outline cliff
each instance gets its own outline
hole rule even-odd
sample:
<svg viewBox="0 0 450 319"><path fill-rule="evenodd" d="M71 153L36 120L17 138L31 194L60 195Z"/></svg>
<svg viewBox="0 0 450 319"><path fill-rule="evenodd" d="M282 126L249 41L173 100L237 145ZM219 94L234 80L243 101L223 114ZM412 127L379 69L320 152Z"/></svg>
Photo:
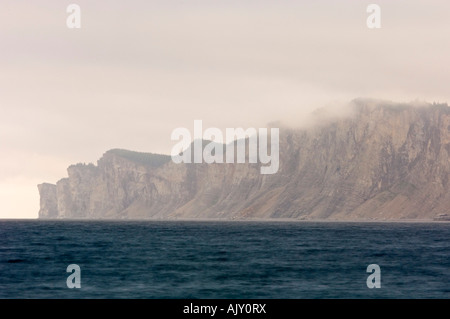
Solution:
<svg viewBox="0 0 450 319"><path fill-rule="evenodd" d="M61 179L56 185L42 184L38 185L41 198L40 218L145 219L208 218L242 219L251 218L278 218L340 220L383 220L432 219L449 213L450 201L450 106L432 104L417 106L367 100L354 100L349 116L319 120L322 116L317 114L318 124L308 129L280 128L280 168L274 175L260 175L259 164L174 164L169 156L116 150L107 151L96 165L75 165L68 168L68 178Z"/></svg>

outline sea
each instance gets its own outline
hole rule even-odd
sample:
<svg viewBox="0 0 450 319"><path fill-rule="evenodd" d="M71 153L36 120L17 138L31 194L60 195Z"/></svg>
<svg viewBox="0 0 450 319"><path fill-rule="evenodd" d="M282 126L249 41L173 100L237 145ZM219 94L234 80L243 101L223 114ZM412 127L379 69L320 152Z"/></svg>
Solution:
<svg viewBox="0 0 450 319"><path fill-rule="evenodd" d="M58 221L32 220L0 220L0 299L58 299L62 298L115 299L305 299L368 299L376 298L409 299L450 298L450 223L379 223L248 221ZM368 265L378 265L378 270L373 269ZM78 265L78 269L70 268L69 265Z"/></svg>

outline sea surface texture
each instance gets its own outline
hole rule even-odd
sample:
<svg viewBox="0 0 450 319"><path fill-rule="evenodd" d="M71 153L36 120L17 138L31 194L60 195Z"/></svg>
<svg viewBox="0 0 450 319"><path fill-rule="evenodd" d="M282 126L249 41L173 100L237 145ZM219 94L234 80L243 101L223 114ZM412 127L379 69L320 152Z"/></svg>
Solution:
<svg viewBox="0 0 450 319"><path fill-rule="evenodd" d="M324 223L302 222L255 222L83 221L22 221L0 220L0 298L270 298L309 298L450 298L450 223ZM367 288L367 266L376 263L380 268L381 288ZM65 272L71 263L80 266L80 288L67 288L67 278L73 273Z"/></svg>

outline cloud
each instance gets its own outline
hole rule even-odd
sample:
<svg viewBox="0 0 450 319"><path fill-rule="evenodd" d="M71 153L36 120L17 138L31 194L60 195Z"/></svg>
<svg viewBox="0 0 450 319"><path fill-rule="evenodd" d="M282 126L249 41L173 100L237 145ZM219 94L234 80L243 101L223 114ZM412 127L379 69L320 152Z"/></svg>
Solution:
<svg viewBox="0 0 450 319"><path fill-rule="evenodd" d="M77 1L82 11L82 29L70 30L66 28L66 2L42 1L38 4L4 0L0 6L0 38L2 45L0 52L0 156L8 160L1 164L3 178L46 181L61 175L61 167L69 163L96 161L104 151L113 148L169 153L171 148L170 133L177 127L191 127L194 119L202 119L206 127L261 127L270 122L280 120L293 126L307 124L312 110L328 104L343 105L357 96L401 101L422 100L445 102L450 100L447 85L450 81L450 43L448 39L450 4L446 1L379 1L382 11L382 29L370 31L365 25L366 14L364 2L323 0L306 2L293 1L132 1ZM38 153L35 165L26 161Z"/></svg>

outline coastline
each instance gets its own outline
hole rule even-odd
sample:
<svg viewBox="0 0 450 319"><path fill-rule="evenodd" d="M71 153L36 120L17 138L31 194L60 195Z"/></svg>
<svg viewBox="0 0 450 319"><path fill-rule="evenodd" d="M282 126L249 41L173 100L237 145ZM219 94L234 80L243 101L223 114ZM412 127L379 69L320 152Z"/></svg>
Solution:
<svg viewBox="0 0 450 319"><path fill-rule="evenodd" d="M393 223L400 224L398 223L413 224L449 224L450 220L417 219L376 220L372 219L335 220L329 219L300 219L278 218L243 218L235 219L213 218L179 218L154 219L150 218L146 219L89 219L83 218L77 219L69 218L71 219L57 218L53 219L49 218L41 218L23 218L19 219L5 218L0 218L0 221L59 221L66 222L64 221L83 222L222 222L231 223L229 222L238 223L278 223L359 223L363 224L376 223Z"/></svg>

